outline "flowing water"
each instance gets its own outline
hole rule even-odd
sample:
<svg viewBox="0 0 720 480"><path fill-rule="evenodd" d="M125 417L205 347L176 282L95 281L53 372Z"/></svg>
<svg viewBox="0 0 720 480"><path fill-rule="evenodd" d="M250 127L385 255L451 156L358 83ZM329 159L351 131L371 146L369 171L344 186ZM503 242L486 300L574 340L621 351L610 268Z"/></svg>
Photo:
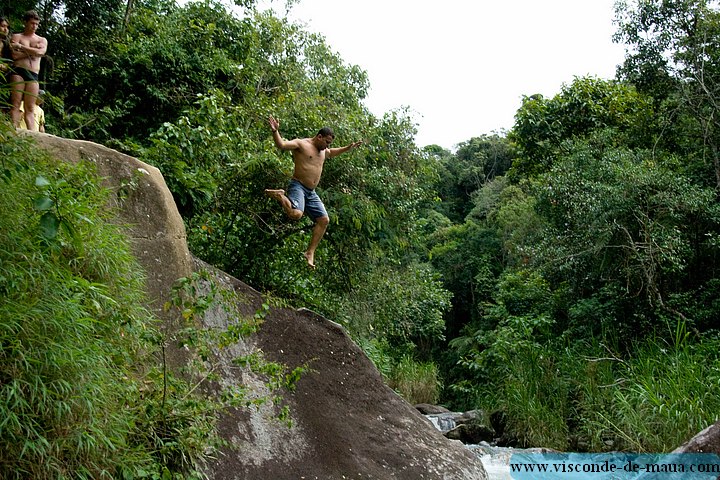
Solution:
<svg viewBox="0 0 720 480"><path fill-rule="evenodd" d="M523 450L506 447L501 447L493 446L485 442L475 445L464 445L480 459L488 475L488 480L511 480L509 464L512 455ZM453 413L427 414L426 416L439 431L445 433L456 426L454 418L457 414Z"/></svg>
<svg viewBox="0 0 720 480"><path fill-rule="evenodd" d="M509 463L513 454L518 452L518 449L507 447L495 447L484 442L477 445L466 445L466 447L474 453L482 462L488 476L488 480L510 480L513 478L510 473Z"/></svg>

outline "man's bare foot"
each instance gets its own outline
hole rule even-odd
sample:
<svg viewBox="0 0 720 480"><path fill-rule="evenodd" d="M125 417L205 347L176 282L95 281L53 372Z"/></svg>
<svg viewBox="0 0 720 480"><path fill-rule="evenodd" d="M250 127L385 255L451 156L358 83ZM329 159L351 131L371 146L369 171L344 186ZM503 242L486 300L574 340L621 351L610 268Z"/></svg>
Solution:
<svg viewBox="0 0 720 480"><path fill-rule="evenodd" d="M276 200L281 201L284 195L285 195L285 191L281 189L265 189L264 191L266 195Z"/></svg>
<svg viewBox="0 0 720 480"><path fill-rule="evenodd" d="M316 265L314 263L314 254L312 253L305 252L304 255L308 265L311 269L315 269Z"/></svg>

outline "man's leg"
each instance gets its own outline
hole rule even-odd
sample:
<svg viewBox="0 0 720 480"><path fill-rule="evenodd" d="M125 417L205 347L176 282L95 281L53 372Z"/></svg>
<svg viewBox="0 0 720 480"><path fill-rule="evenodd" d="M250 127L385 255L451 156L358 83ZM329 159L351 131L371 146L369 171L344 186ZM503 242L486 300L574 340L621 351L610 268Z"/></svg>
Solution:
<svg viewBox="0 0 720 480"><path fill-rule="evenodd" d="M310 268L315 268L314 257L315 253L320 241L324 235L329 223L329 216L324 216L316 219L315 223L313 227L311 239L307 250L304 255Z"/></svg>
<svg viewBox="0 0 720 480"><path fill-rule="evenodd" d="M303 214L302 210L294 209L290 201L286 195L284 190L280 189L275 190L271 189L267 189L263 192L268 196L280 202L283 209L288 217L293 220L299 220Z"/></svg>
<svg viewBox="0 0 720 480"><path fill-rule="evenodd" d="M28 82L25 86L25 91L23 96L24 108L24 119L28 130L36 130L35 115L34 116L36 102L39 92L39 83L35 82Z"/></svg>
<svg viewBox="0 0 720 480"><path fill-rule="evenodd" d="M22 114L20 110L20 106L23 100L25 83L21 77L17 75L10 75L11 101L11 110L10 112L13 125L17 128L19 125Z"/></svg>

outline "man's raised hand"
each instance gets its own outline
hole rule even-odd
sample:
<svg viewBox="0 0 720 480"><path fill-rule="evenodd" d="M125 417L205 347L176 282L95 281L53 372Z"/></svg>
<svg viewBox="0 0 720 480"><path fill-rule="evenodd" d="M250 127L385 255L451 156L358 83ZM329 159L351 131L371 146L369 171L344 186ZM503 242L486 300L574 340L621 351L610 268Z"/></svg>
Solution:
<svg viewBox="0 0 720 480"><path fill-rule="evenodd" d="M272 116L269 116L268 121L268 123L270 127L273 132L277 132L279 128L279 121Z"/></svg>

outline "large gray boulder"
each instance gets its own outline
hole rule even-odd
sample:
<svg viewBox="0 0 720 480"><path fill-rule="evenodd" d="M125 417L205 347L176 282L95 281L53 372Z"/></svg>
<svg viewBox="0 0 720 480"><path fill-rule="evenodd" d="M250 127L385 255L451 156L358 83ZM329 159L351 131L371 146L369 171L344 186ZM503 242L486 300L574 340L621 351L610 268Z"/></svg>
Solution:
<svg viewBox="0 0 720 480"><path fill-rule="evenodd" d="M23 131L27 135L32 135L40 146L60 160L75 163L87 160L95 164L99 175L103 178L103 184L113 192L110 207L117 209L117 223L127 227L126 231L133 247L133 251L146 272L146 286L151 308L155 314L161 318L171 320L171 316L162 309L169 297L171 286L176 279L191 274L193 267L192 258L188 249L184 224L171 195L159 170L135 158L92 142L66 139L43 133Z"/></svg>
<svg viewBox="0 0 720 480"><path fill-rule="evenodd" d="M712 453L720 455L720 421L710 425L673 451L674 454L687 453Z"/></svg>
<svg viewBox="0 0 720 480"><path fill-rule="evenodd" d="M274 419L278 406L268 405L259 409L230 411L220 418L220 433L231 444L206 471L211 479L333 479L354 478L377 479L486 479L481 461L459 443L446 439L428 420L385 385L378 371L340 326L308 310L272 308L258 333L242 343L218 353L223 361L222 384L247 384L263 396L264 383L252 373L232 365L231 358L257 348L263 350L265 358L294 367L307 364L312 369L301 378L294 393L285 395L284 402L290 407L292 427ZM157 169L129 156L91 142L71 140L29 131L40 147L62 160L72 162L87 160L94 162L107 187L115 191L111 206L119 207L118 222L126 225L134 252L147 273L147 290L151 308L163 322L165 330L171 332L181 324L174 314L163 309L175 280L199 270L210 270L218 281L241 294L243 299L238 315L251 315L262 306L262 296L245 284L193 258L187 247L184 225L161 174ZM233 317L213 310L205 317L206 326L223 326L235 321ZM182 352L175 350L173 359L176 366L184 360Z"/></svg>

